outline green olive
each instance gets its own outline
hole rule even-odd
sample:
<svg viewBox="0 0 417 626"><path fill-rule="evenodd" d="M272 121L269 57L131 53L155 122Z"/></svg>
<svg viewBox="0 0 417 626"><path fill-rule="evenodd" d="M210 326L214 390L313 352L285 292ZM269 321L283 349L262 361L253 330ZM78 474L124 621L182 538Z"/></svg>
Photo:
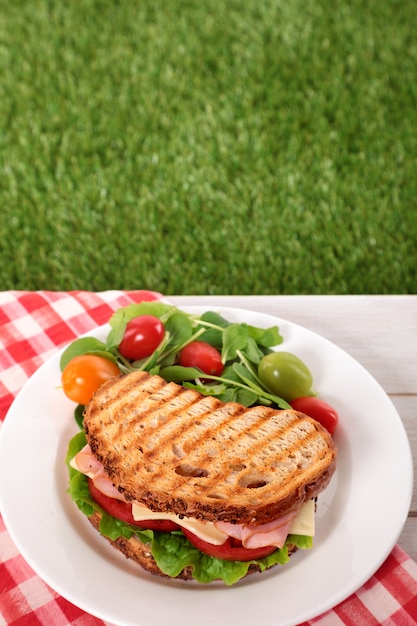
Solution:
<svg viewBox="0 0 417 626"><path fill-rule="evenodd" d="M258 366L258 375L261 381L269 391L289 402L299 397L306 396L311 391L313 380L312 374L304 362L295 355L291 353L282 351L273 352L263 357Z"/></svg>

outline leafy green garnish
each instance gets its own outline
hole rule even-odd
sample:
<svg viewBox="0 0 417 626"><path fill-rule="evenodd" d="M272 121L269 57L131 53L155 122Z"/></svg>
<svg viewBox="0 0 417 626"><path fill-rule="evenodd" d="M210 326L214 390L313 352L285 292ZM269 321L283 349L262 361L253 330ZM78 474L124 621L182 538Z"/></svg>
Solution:
<svg viewBox="0 0 417 626"><path fill-rule="evenodd" d="M247 344L249 336L247 326L244 324L230 324L225 330L223 335L222 358L223 365L230 360L236 359L239 350L242 350Z"/></svg>
<svg viewBox="0 0 417 626"><path fill-rule="evenodd" d="M173 365L164 368L160 370L159 375L169 382L174 382L179 383L191 380L198 379L207 375L197 368L193 367L185 367L178 365Z"/></svg>
<svg viewBox="0 0 417 626"><path fill-rule="evenodd" d="M123 373L140 370L159 375L168 381L172 381L197 390L203 394L217 397L223 401L236 401L248 407L258 404L264 404L284 409L289 408L289 404L281 398L269 392L257 375L257 368L261 359L274 347L282 343L283 339L277 326L265 329L242 323L231 323L216 312L208 311L199 316L188 314L169 304L155 301L129 305L117 310L109 320L110 329L105 343L92 337L83 337L71 343L61 356L61 370L75 356L83 354L96 354L115 362ZM122 340L128 322L135 317L146 314L156 316L164 323L165 335L160 345L150 356L139 361L131 362L119 352L118 347ZM178 365L178 357L183 347L196 340L205 341L219 350L225 369L220 377L208 375L196 368L185 368Z"/></svg>
<svg viewBox="0 0 417 626"><path fill-rule="evenodd" d="M217 313L212 311L207 311L201 315L200 319L201 325L197 322L197 329L201 329L203 331L199 339L208 343L221 351L223 340L223 331L230 323Z"/></svg>
<svg viewBox="0 0 417 626"><path fill-rule="evenodd" d="M111 361L116 362L117 360L115 355L107 349L106 344L99 340L93 337L82 337L72 342L63 352L60 359L60 368L62 372L66 366L73 358L86 354L92 354L104 357Z"/></svg>
<svg viewBox="0 0 417 626"><path fill-rule="evenodd" d="M75 409L74 414L75 420L80 429L84 428L83 427L84 415L84 409L85 409L84 405L78 405Z"/></svg>

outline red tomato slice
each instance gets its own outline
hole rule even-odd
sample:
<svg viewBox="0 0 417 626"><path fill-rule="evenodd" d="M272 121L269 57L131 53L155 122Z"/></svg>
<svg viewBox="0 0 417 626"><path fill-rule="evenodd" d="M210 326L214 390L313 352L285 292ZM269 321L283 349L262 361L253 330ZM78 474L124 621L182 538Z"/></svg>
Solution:
<svg viewBox="0 0 417 626"><path fill-rule="evenodd" d="M260 559L270 555L277 550L277 546L271 546L254 549L248 549L243 547L241 542L229 537L224 544L218 545L214 545L203 540L186 529L182 529L182 532L191 543L202 552L213 557L224 560L239 561L246 561Z"/></svg>
<svg viewBox="0 0 417 626"><path fill-rule="evenodd" d="M295 399L291 402L291 406L294 410L299 411L313 418L328 430L329 433L333 435L337 426L339 419L338 415L335 409L323 400L315 397L306 396Z"/></svg>
<svg viewBox="0 0 417 626"><path fill-rule="evenodd" d="M185 346L181 351L179 357L179 362L181 366L188 367L195 367L210 375L220 376L222 374L224 367L221 358L220 352L213 346L203 341L193 341Z"/></svg>
<svg viewBox="0 0 417 626"><path fill-rule="evenodd" d="M95 486L92 480L88 478L88 486L92 497L108 514L127 523L137 526L143 529L148 529L165 532L170 532L179 528L179 527L176 523L169 520L157 520L135 521L132 515L131 509L131 505L107 496L99 491Z"/></svg>

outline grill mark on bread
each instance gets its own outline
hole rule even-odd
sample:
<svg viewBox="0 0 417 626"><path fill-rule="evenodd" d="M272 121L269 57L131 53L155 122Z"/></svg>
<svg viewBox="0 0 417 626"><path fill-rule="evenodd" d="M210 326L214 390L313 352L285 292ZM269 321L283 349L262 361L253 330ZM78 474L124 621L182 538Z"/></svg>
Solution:
<svg viewBox="0 0 417 626"><path fill-rule="evenodd" d="M272 436L277 435L277 442L274 448L280 450L281 454L279 460L286 459L288 454L294 453L300 445L300 438L297 439L296 445L285 445L291 443L291 438L287 434L293 427L296 416L284 426L277 422L268 422L269 426L277 427L265 429L265 418L275 413L266 407L250 411L239 405L231 405L236 412L223 415L214 428L207 428L197 437L193 438L192 444L187 441L182 442L183 437L192 434L197 431L198 425L191 424L181 432L181 439L178 443L178 431L173 428L174 432L170 437L166 437L164 441L165 447L158 447L158 458L154 459L155 463L159 465L159 460L167 457L173 441L183 449L186 454L189 467L197 469L201 466L201 474L193 473L191 468L189 476L206 479L195 484L198 492L211 490L221 479L229 483L228 493L234 489L236 474L240 474L239 485L252 488L264 486L271 480L267 480L262 486L263 478L258 475L253 477L254 471L249 462L245 463L248 446L239 447L238 441L251 436L250 447L251 454L257 456ZM211 439L212 454L198 455L193 454L193 448L200 449L200 443ZM225 461L222 455L222 443L230 451L230 430L236 433L234 437L232 432L233 450L237 449L240 453L232 457L228 455ZM311 428L309 432L301 431L304 441L317 435L313 425L309 424ZM164 473L164 468L151 474L154 480ZM213 457L217 460L213 471L203 470L213 464ZM256 418L245 428L243 427L252 415ZM154 448L148 454L148 458L152 459L156 453ZM243 423L239 429L239 421L243 416ZM240 467L238 472L229 469ZM277 467L273 467L271 471L275 471ZM179 475L187 475L185 471ZM173 495L176 491L173 486ZM228 475L232 480L227 480ZM226 492L223 497L228 497ZM226 421L226 429L223 427ZM228 435L223 438L223 434Z"/></svg>
<svg viewBox="0 0 417 626"><path fill-rule="evenodd" d="M269 426L276 426L277 429L265 428L265 421L274 411L265 407L248 412L244 407L237 405L232 407L236 412L223 415L223 419L219 420L215 428L206 427L199 437L193 437L192 445L187 441L182 442L183 437L192 434L199 428L190 423L187 428L182 431L180 441L178 441L178 431L173 426L174 434L164 438L164 449L161 441L158 453L153 448L146 456L162 468L151 473L154 480L164 473L164 468L160 465L159 460L166 458L172 445L180 446L186 454L190 469L189 476L206 478L195 485L198 492L211 490L218 481L229 476L233 479L236 473L240 474L239 485L254 489L256 482L258 488L267 484L270 480L261 485L264 479L259 476L251 478L254 470L243 462L246 458L247 446L242 449L239 454L222 461L221 441L224 430L224 422L227 421L226 433L231 430L236 433L233 442L234 449L239 449L239 439L251 437L251 453L255 456L264 448L272 436L277 435L277 442L273 448L280 451L281 455L273 462L272 473L276 470L277 462L284 462L288 466L288 456L295 458L296 450L300 447L300 443L317 436L317 432L312 424L308 424L309 431L305 430L305 424L299 432L303 437L302 441L298 437L295 445L291 445L291 433L289 433L297 419L296 415L285 425L268 421ZM200 443L208 438L217 442L211 444L213 452L209 454L194 456L193 451L194 446L199 450ZM245 428L239 428L239 419L243 416L245 424L253 413L256 419ZM213 457L218 459L215 471L209 472L203 469L213 463ZM226 436L224 443L230 451L230 444ZM231 468L239 467L239 471L230 471ZM234 489L231 479L229 491ZM181 419L182 414L173 416ZM201 465L200 475L196 472ZM185 470L179 474L186 476ZM301 465L298 461L297 469ZM172 491L175 495L175 486ZM158 457L154 458L155 453Z"/></svg>
<svg viewBox="0 0 417 626"><path fill-rule="evenodd" d="M264 406L246 408L236 403L223 403L216 398L203 396L197 392L142 372L111 380L101 387L86 410L84 423L88 441L116 485L128 500L136 499L153 510L170 511L201 519L264 523L320 492L328 483L335 468L336 450L329 434L316 422L295 411L280 411Z"/></svg>
<svg viewBox="0 0 417 626"><path fill-rule="evenodd" d="M178 406L174 402L174 408L169 413L164 422L152 429L146 431L148 448L147 454L149 458L155 458L159 455L162 448L172 447L176 441L179 432L183 438L188 433L195 428L196 425L206 420L218 404L211 402L216 399L207 397L202 400L200 395L194 392L186 397L188 401ZM189 419L184 419L187 414ZM186 395L180 392L182 396ZM166 404L165 400L162 404Z"/></svg>
<svg viewBox="0 0 417 626"><path fill-rule="evenodd" d="M287 449L286 453L277 458L269 465L265 465L260 472L257 465L247 460L243 453L224 461L215 474L208 474L207 478L195 485L197 493L210 492L222 480L228 483L228 488L223 490L225 498L236 489L236 481L240 487L256 490L266 486L275 479L283 464L287 470L289 462L288 458L292 459L293 466L298 470L303 467L303 458L297 460L297 453L301 444L305 444L309 441L313 443L317 436L317 431L313 428L310 432L306 433L303 439ZM267 439L267 435L258 439L257 443L251 447L251 453L256 457L265 446ZM294 482L294 476L285 470L286 474L280 479L280 488L285 490L286 484ZM259 497L254 491L251 500L252 504L261 503L263 494L259 491ZM211 459L204 457L199 460L198 466L206 467ZM319 450L312 460L316 462L320 460L320 452ZM282 430L282 440L287 429ZM240 438L244 437L246 433L241 433ZM191 456L190 461L194 461Z"/></svg>
<svg viewBox="0 0 417 626"><path fill-rule="evenodd" d="M218 434L224 426L225 420L229 424L231 420L237 419L244 408L239 405L230 405L230 412L219 414L217 410L222 405L216 403L214 411L209 409L196 415L192 412L186 411L182 411L172 416L173 418L170 422L170 431L164 437L159 439L148 452L150 458L155 458L157 454L159 458L166 458L167 454L176 448L180 448L184 456L192 457L192 451L199 446L200 442L209 440L215 441ZM193 406L202 405L200 398L196 398ZM187 425L185 427L181 424L188 417ZM199 417L196 422L193 417ZM210 459L210 454L206 456Z"/></svg>

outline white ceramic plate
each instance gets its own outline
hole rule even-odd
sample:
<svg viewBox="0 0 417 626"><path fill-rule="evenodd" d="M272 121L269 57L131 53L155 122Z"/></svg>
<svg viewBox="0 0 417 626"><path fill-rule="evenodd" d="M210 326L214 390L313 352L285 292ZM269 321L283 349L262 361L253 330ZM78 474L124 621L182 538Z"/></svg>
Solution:
<svg viewBox="0 0 417 626"><path fill-rule="evenodd" d="M86 611L115 624L126 626L183 626L188 624L228 626L232 623L260 623L264 626L294 625L320 614L346 598L364 583L384 561L396 542L407 517L412 493L412 460L408 440L401 421L389 398L368 372L351 357L333 344L300 326L266 315L231 308L217 309L229 320L265 327L278 324L285 341L281 348L294 352L306 362L313 372L315 389L339 411L341 421L335 438L339 449L338 468L329 487L319 498L315 544L311 550L297 552L287 565L275 567L261 575L254 575L231 588L216 584L204 586L152 577L128 561L95 532L66 494L67 473L64 461L68 440L77 430L73 417L74 405L65 398L60 388L59 353L43 365L27 383L14 402L3 426L0 443L0 504L5 523L16 545L32 568L57 592ZM90 334L104 339L109 327L103 327ZM189 312L202 313L206 308L186 307Z"/></svg>

